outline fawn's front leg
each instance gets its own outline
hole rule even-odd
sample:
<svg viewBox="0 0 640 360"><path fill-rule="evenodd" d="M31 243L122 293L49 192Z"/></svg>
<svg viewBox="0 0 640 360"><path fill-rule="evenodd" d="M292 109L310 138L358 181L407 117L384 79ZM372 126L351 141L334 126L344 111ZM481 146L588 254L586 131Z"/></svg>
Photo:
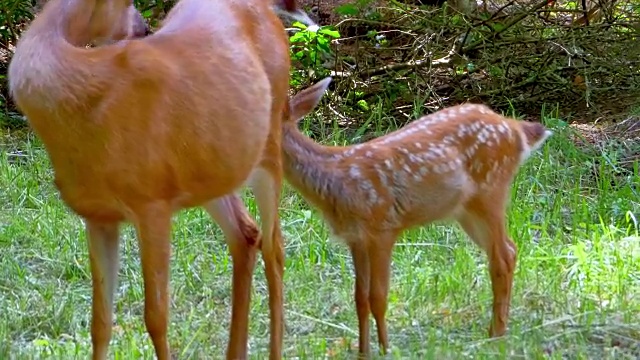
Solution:
<svg viewBox="0 0 640 360"><path fill-rule="evenodd" d="M371 279L369 254L366 247L366 244L360 241L354 241L349 244L355 270L355 301L359 327L359 357L364 358L369 358L370 354L370 342L369 338L370 330L369 324L370 306L369 300L370 292L370 277Z"/></svg>
<svg viewBox="0 0 640 360"><path fill-rule="evenodd" d="M390 269L393 247L395 243L397 234L386 234L380 236L369 243L369 263L370 267L369 296L369 302L372 314L375 319L378 337L378 341L382 354L386 354L389 347L386 320L386 316L390 276Z"/></svg>

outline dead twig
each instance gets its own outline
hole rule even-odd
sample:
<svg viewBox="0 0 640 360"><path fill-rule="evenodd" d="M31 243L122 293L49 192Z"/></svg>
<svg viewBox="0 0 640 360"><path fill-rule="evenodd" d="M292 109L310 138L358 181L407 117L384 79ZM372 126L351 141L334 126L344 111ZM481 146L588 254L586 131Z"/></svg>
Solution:
<svg viewBox="0 0 640 360"><path fill-rule="evenodd" d="M514 26L527 17L533 14L538 10L542 8L548 4L548 0L542 0L527 11L521 13L517 15L508 23L503 27L492 34L494 39L498 37L507 30ZM459 54L463 55L469 52L486 41L485 39L480 39L460 49Z"/></svg>

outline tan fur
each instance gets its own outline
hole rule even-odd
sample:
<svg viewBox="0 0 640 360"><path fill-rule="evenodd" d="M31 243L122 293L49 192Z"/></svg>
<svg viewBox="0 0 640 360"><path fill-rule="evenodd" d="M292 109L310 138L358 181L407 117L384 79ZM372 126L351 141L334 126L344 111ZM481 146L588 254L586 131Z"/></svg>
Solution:
<svg viewBox="0 0 640 360"><path fill-rule="evenodd" d="M113 294L117 283L119 223L130 220L135 225L139 239L145 286L145 322L159 359L170 358L167 331L169 313L168 286L171 216L180 209L203 205L224 230L233 260L233 306L227 359L242 359L247 357L248 316L251 284L259 231L234 191L250 180L263 219L260 245L266 266L271 317L270 359L280 358L283 332L283 247L277 212L282 176L281 147L281 120L286 107L289 75L288 39L270 1L260 0L181 0L169 13L161 29L153 35L135 40L147 31L129 0L50 0L20 39L9 69L10 91L44 145L55 171L55 183L65 203L87 223L94 291L91 329L94 359L106 359L111 334ZM84 48L87 43L103 46Z"/></svg>
<svg viewBox="0 0 640 360"><path fill-rule="evenodd" d="M385 316L389 284L391 252L398 237L404 230L439 220L455 219L475 243L487 253L494 297L492 322L489 331L490 336L502 336L506 330L513 274L516 260L516 247L506 233L505 216L510 186L519 167L532 151L537 149L551 133L540 124L526 123L503 117L483 105L468 104L451 107L423 117L394 132L359 145L340 147L321 146L302 134L297 127L297 122L317 105L332 78L327 78L293 97L290 102L290 116L283 126L283 146L285 177L309 203L319 209L334 235L344 240L351 250L355 268L355 300L359 324L359 351L366 356L370 355L368 314L373 314L377 327L379 344L384 353L389 348Z"/></svg>

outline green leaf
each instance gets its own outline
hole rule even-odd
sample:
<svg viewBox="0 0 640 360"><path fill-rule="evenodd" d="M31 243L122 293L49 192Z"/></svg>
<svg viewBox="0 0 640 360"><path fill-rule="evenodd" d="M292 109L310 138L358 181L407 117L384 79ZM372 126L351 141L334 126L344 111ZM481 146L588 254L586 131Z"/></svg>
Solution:
<svg viewBox="0 0 640 360"><path fill-rule="evenodd" d="M339 6L334 10L337 14L345 16L353 15L357 15L360 11L358 7L353 4L344 4L340 6Z"/></svg>
<svg viewBox="0 0 640 360"><path fill-rule="evenodd" d="M502 31L505 27L505 25L501 23L495 23L492 25L493 31L497 32Z"/></svg>
<svg viewBox="0 0 640 360"><path fill-rule="evenodd" d="M298 21L294 21L292 25L294 27L295 27L305 30L303 29L307 29L307 26L304 24Z"/></svg>
<svg viewBox="0 0 640 360"><path fill-rule="evenodd" d="M326 44L318 44L317 49L318 49L325 53L330 53L331 51L330 47Z"/></svg>
<svg viewBox="0 0 640 360"><path fill-rule="evenodd" d="M335 38L339 38L340 36L339 32L335 30L327 29L324 28L320 30L319 33Z"/></svg>
<svg viewBox="0 0 640 360"><path fill-rule="evenodd" d="M40 347L46 347L50 345L50 342L46 339L35 339L33 342L35 346Z"/></svg>
<svg viewBox="0 0 640 360"><path fill-rule="evenodd" d="M305 38L306 37L304 33L302 32L298 32L290 37L290 42L294 42L303 41Z"/></svg>

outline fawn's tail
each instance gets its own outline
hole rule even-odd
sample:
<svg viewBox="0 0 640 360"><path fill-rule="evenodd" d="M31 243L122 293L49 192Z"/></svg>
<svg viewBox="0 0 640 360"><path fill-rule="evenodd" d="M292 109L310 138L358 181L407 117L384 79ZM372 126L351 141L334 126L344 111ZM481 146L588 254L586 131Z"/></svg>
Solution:
<svg viewBox="0 0 640 360"><path fill-rule="evenodd" d="M550 137L553 133L540 123L532 122L520 121L521 128L525 138L526 142L530 149L530 151L534 151L541 147L548 137Z"/></svg>

